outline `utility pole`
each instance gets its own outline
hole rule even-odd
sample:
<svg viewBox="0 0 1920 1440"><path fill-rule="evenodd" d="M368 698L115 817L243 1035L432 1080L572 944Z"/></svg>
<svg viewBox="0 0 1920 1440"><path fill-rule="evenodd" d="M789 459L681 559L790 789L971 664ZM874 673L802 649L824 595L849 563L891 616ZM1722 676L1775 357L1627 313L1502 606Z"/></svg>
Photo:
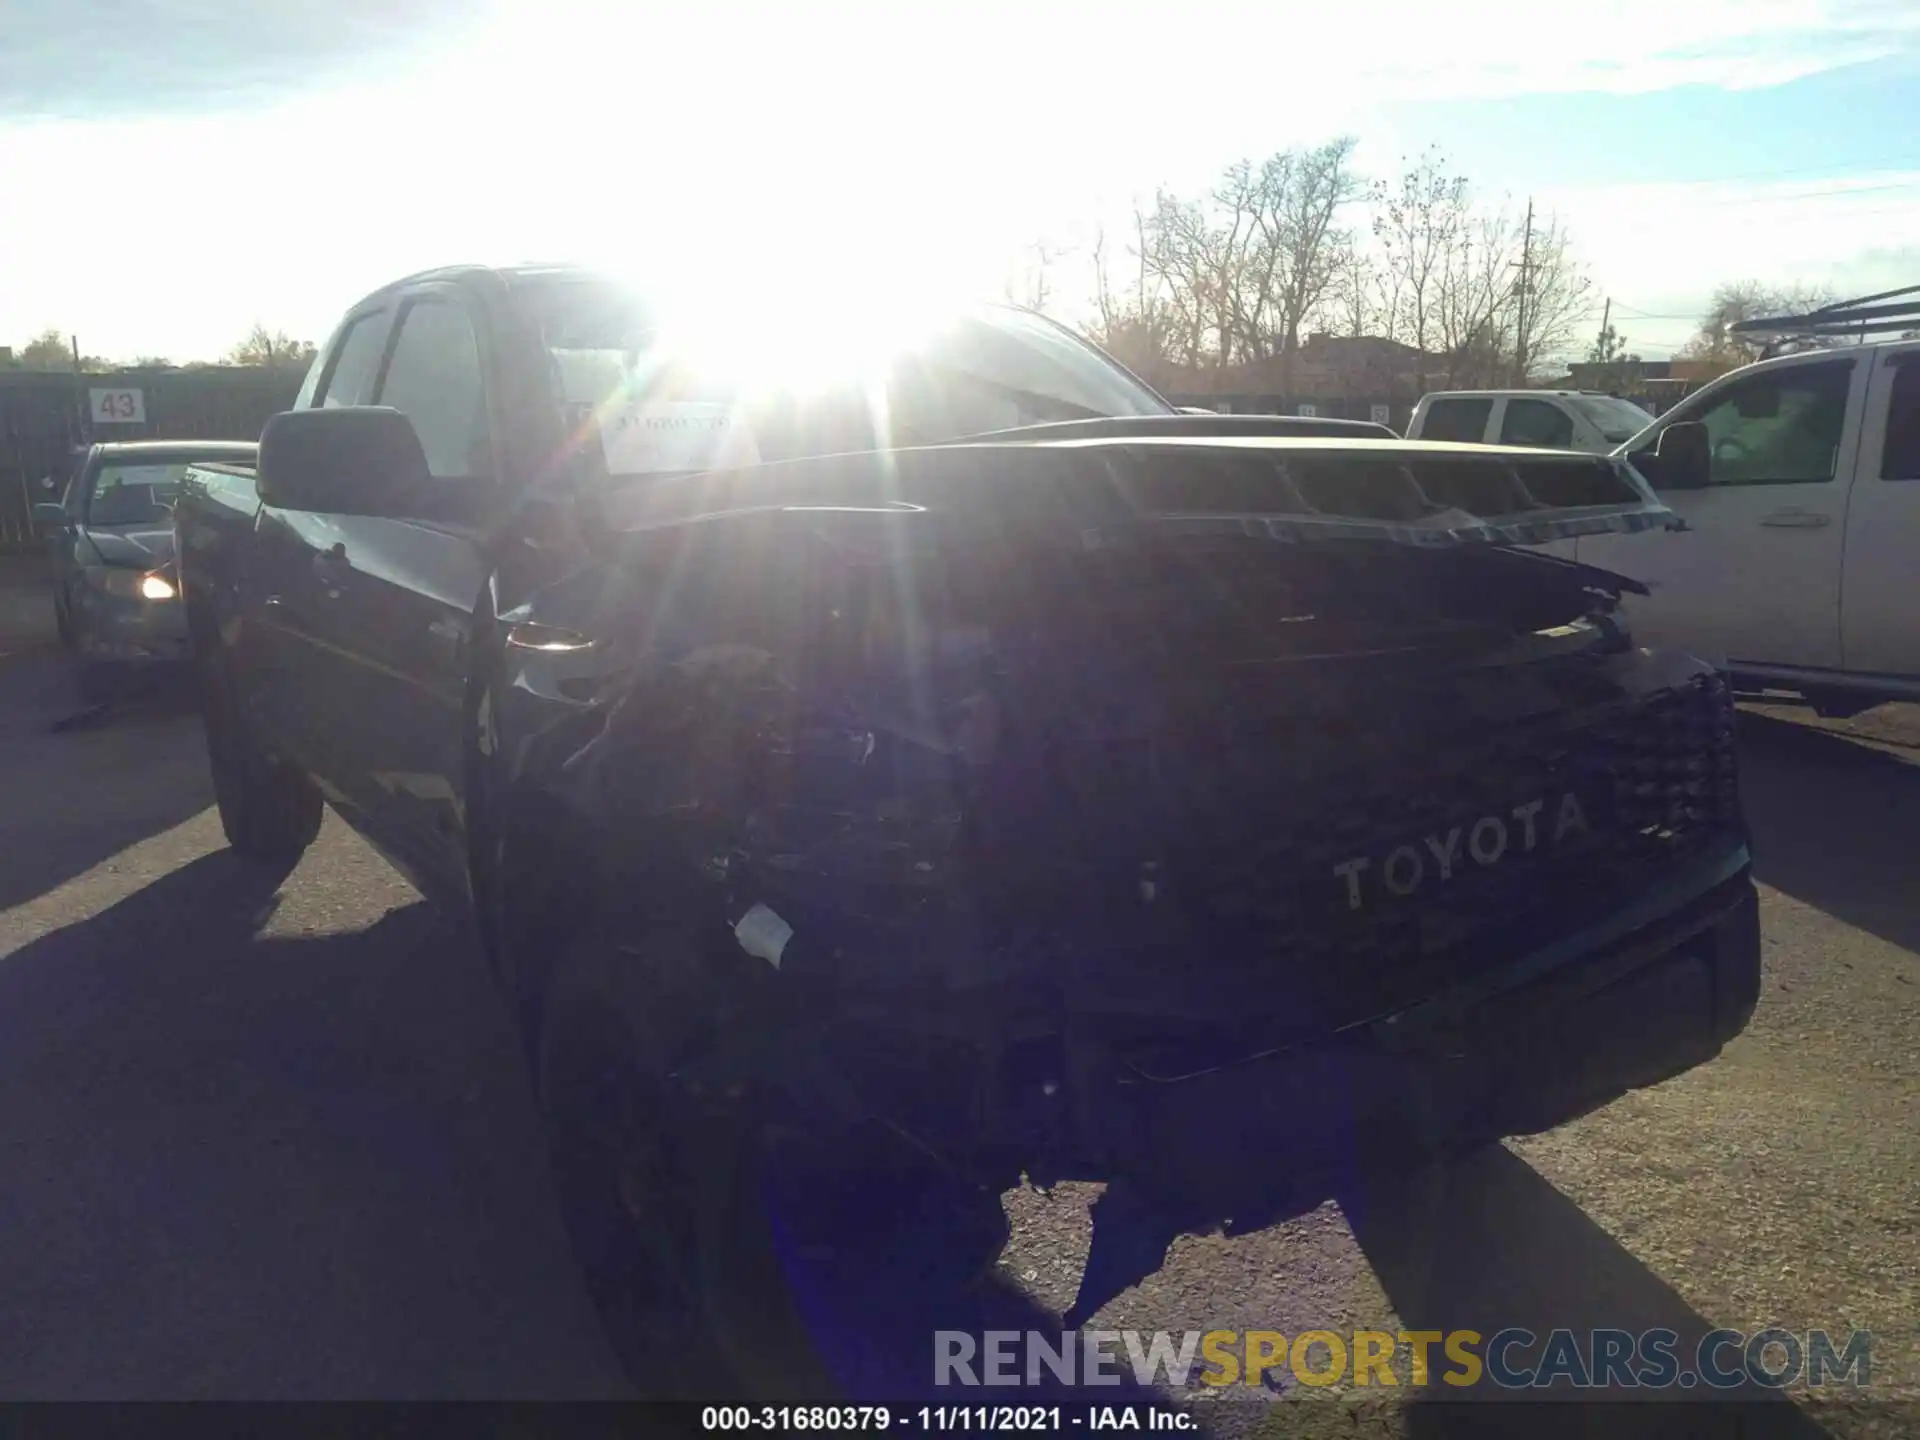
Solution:
<svg viewBox="0 0 1920 1440"><path fill-rule="evenodd" d="M1530 282L1531 239L1533 215L1533 202L1530 196L1527 209L1518 287L1518 307L1516 325L1516 385L1524 385L1527 372L1527 316Z"/></svg>
<svg viewBox="0 0 1920 1440"><path fill-rule="evenodd" d="M73 402L80 421L80 431L83 442L91 444L94 436L90 402L82 373L82 360L77 335L70 335L73 381Z"/></svg>
<svg viewBox="0 0 1920 1440"><path fill-rule="evenodd" d="M1603 308L1603 318L1596 344L1596 352L1604 352L1610 325L1610 296L1607 296ZM1604 360L1612 358L1604 353L1597 353L1596 358Z"/></svg>

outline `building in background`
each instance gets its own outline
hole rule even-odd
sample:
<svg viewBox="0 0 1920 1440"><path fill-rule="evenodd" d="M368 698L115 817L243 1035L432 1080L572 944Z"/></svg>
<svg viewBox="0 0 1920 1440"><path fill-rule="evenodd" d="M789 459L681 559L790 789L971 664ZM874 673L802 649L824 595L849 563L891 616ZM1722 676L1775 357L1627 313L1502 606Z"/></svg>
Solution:
<svg viewBox="0 0 1920 1440"><path fill-rule="evenodd" d="M1737 366L1735 361L1678 358L1669 360L1630 360L1572 363L1567 376L1544 387L1602 392L1635 401L1654 414L1663 413L1681 398Z"/></svg>
<svg viewBox="0 0 1920 1440"><path fill-rule="evenodd" d="M1339 336L1315 333L1293 354L1222 367L1190 367L1153 361L1141 367L1141 375L1175 403L1229 413L1260 414L1302 414L1375 421L1403 430L1415 403L1446 371L1444 358L1389 339L1372 336Z"/></svg>

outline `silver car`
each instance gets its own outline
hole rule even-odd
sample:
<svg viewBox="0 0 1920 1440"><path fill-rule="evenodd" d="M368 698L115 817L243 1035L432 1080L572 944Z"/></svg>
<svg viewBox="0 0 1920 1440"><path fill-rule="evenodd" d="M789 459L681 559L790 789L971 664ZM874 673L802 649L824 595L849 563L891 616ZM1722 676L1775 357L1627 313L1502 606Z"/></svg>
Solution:
<svg viewBox="0 0 1920 1440"><path fill-rule="evenodd" d="M35 520L54 550L56 618L61 638L81 660L80 686L89 700L110 699L133 669L188 658L188 638L174 563L172 507L182 475L191 464L212 461L252 464L257 448L252 443L217 441L155 441L94 445L75 468L61 500L35 506Z"/></svg>

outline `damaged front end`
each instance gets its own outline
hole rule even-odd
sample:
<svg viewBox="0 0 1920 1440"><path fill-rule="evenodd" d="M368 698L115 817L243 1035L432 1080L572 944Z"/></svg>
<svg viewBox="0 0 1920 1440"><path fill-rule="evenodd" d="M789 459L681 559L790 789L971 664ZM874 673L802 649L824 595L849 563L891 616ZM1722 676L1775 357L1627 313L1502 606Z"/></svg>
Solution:
<svg viewBox="0 0 1920 1440"><path fill-rule="evenodd" d="M639 936L667 927L698 936L704 976L674 992L689 1009L675 1063L704 1092L770 1092L829 1157L815 1172L858 1179L865 1145L900 1146L989 1197L1025 1179L1109 1181L1103 1209L1152 1243L1110 1266L1098 1240L1079 1313L1155 1266L1175 1232L1260 1225L1322 1199L1343 1175L1557 1119L1711 1054L1741 1000L1706 989L1706 1017L1600 1074L1516 1077L1513 1040L1544 1013L1514 1000L1566 982L1564 961L1726 923L1714 897L1745 874L1726 689L1703 666L1634 649L1613 616L1626 580L1510 544L1665 523L1636 477L1607 461L1398 447L1390 454L1287 444L964 446L802 463L660 485L637 499L616 552L512 613L496 719L511 787L537 797L602 921ZM1573 1005L1637 970L1616 959Z"/></svg>

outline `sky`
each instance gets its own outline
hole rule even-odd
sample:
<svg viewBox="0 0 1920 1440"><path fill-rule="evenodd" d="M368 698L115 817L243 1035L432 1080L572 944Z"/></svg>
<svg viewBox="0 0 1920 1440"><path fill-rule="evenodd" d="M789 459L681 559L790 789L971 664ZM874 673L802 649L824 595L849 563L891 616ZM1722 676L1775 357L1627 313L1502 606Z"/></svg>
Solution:
<svg viewBox="0 0 1920 1440"><path fill-rule="evenodd" d="M1572 9L1464 0L1444 6L1364 0L1307 8L1210 0L1131 7L1066 0L775 4L723 0L124 0L82 7L0 1L0 345L58 326L94 355L213 358L257 322L318 342L352 300L401 274L442 263L577 259L628 269L651 289L786 288L813 301L942 303L999 291L1014 256L1037 239L1068 250L1049 279L1063 296L1091 288L1088 238L1164 186L1193 191L1233 160L1352 134L1361 171L1386 178L1433 144L1483 197L1559 216L1631 350L1665 356L1684 341L1717 282L1824 283L1845 294L1920 283L1920 4L1897 0L1620 0Z"/></svg>

